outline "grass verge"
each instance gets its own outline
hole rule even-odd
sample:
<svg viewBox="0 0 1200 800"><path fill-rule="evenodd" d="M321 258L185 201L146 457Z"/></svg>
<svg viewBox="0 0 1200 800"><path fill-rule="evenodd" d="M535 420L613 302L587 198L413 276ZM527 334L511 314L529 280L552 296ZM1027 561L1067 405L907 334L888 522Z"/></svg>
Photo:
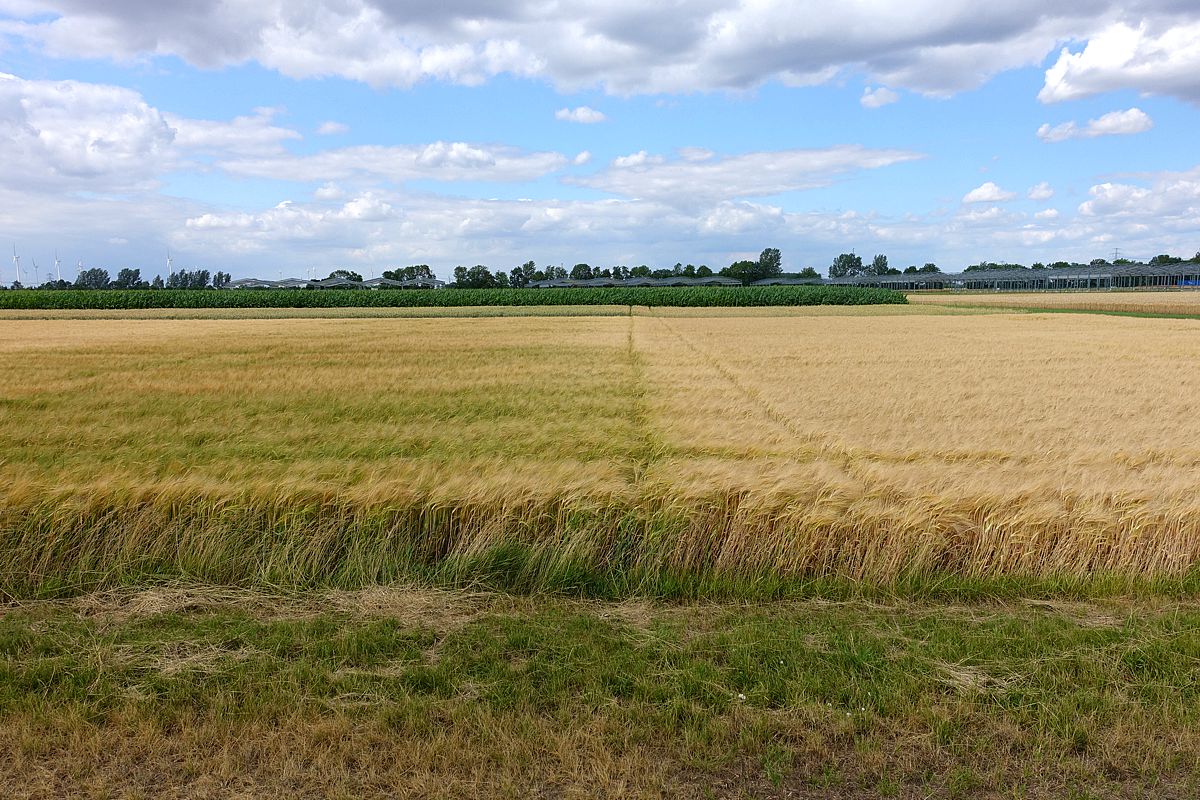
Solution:
<svg viewBox="0 0 1200 800"><path fill-rule="evenodd" d="M281 595L178 584L10 606L0 611L0 793L7 797L996 797L1194 797L1200 789L1200 682L1200 607L1161 600L1114 599L1099 603L1029 602L934 605L907 600L670 606L393 588Z"/></svg>

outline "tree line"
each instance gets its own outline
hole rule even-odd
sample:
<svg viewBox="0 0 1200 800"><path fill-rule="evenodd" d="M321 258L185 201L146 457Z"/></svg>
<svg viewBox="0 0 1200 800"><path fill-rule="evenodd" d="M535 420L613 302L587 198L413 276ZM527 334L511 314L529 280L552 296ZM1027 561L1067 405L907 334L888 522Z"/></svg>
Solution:
<svg viewBox="0 0 1200 800"><path fill-rule="evenodd" d="M569 270L562 266L550 265L540 268L531 260L506 272L502 270L493 271L483 265L455 267L452 288L522 288L542 281L606 279L617 281L639 278L665 279L674 277L701 278L717 275L734 278L745 284L772 277L793 277L803 279L820 279L820 274L810 267L793 274L783 273L781 254L777 248L765 248L756 261L744 260L735 262L714 272L710 266L677 263L671 268L653 269L645 264L630 268L625 266L602 267L581 263L576 264Z"/></svg>
<svg viewBox="0 0 1200 800"><path fill-rule="evenodd" d="M97 267L81 270L73 282L59 279L46 282L35 288L54 290L83 289L93 290L100 289L193 289L224 288L231 282L231 274L221 271L213 273L203 269L189 270L183 269L169 273L165 281L159 274L149 281L143 280L139 268L124 268L118 271L116 278L112 278L106 269ZM20 283L14 282L11 288L18 289L23 288Z"/></svg>
<svg viewBox="0 0 1200 800"><path fill-rule="evenodd" d="M455 267L450 288L524 288L538 282L567 279L582 280L601 278L620 281L635 278L704 278L715 274L736 279L744 284L775 277L817 281L822 275L810 266L792 274L783 272L781 254L778 248L765 248L756 261L742 260L714 272L709 266L677 263L671 268L652 269L647 265L600 267L578 262L569 270L562 266L549 265L539 268L532 260L509 270L492 270L483 265ZM74 282L62 280L46 281L38 289L224 289L231 281L230 273L200 269L172 271L165 280L159 274L149 281L142 279L140 268L123 268L114 279L104 268L89 268L79 272ZM910 265L902 270L890 266L887 255L877 253L869 264L852 252L838 254L828 269L829 278L887 275L941 273L941 269L930 261L921 266ZM1037 262L1029 266L1014 263L982 261L966 267L964 271L1065 269L1079 266L1065 261L1056 261L1048 264ZM396 281L433 280L437 277L429 265L422 264L383 270L382 277ZM1200 251L1190 259L1164 254L1155 255L1148 263L1153 266L1200 262ZM362 275L352 270L334 269L328 277L362 282ZM1106 260L1098 257L1090 262L1090 266L1130 265L1138 263L1127 259ZM23 288L19 283L13 282L12 289Z"/></svg>
<svg viewBox="0 0 1200 800"><path fill-rule="evenodd" d="M963 272L987 271L992 270L1035 270L1076 268L1080 265L1064 261L1056 261L1048 264L1036 262L1029 266L1015 263L998 263L985 261L966 267ZM1146 263L1151 266L1166 266L1184 263L1200 263L1200 250L1189 259L1168 254L1160 254L1153 257ZM1117 258L1111 261L1101 258L1091 259L1087 266L1098 267L1132 265L1140 263L1129 259Z"/></svg>
<svg viewBox="0 0 1200 800"><path fill-rule="evenodd" d="M940 273L941 271L934 263L929 262L921 267L911 265L902 270L889 266L888 256L881 254L876 254L869 265L864 263L861 257L851 252L839 254L834 260L829 269L828 273L830 278L931 273Z"/></svg>

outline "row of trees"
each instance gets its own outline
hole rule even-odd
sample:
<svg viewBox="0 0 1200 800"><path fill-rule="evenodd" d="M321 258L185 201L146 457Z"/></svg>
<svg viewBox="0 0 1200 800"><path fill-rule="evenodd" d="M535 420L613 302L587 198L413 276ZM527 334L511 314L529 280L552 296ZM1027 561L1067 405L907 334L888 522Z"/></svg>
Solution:
<svg viewBox="0 0 1200 800"><path fill-rule="evenodd" d="M582 262L569 269L552 265L540 268L531 260L508 271L492 271L484 265L455 267L452 288L524 288L535 282L564 279L584 280L598 278L621 280L636 278L706 277L714 274L709 266L677 263L671 268L653 269L645 265L630 268L622 266L600 268ZM211 272L202 269L171 272L165 280L157 274L151 281L143 280L139 268L120 269L115 279L103 267L81 270L74 283L63 280L47 281L39 289L192 289L225 288L232 278L224 271ZM756 261L737 261L715 273L748 284L758 280L776 277L819 280L820 274L810 266L794 273L783 273L781 253L777 248L766 248ZM829 278L880 275L941 273L936 264L929 262L920 267L911 265L902 270L890 267L887 255L876 254L868 265L853 252L838 254L828 269ZM1035 270L1071 268L1078 265L1063 261L1026 265L983 261L964 268L966 272L1027 269ZM423 264L385 270L381 276L394 280L436 279L436 275L430 266ZM1150 260L1149 265L1166 265L1200 261L1200 251L1190 259L1160 253ZM336 269L328 275L361 282L362 275L352 270ZM1107 266L1111 263L1100 257L1091 261L1090 266ZM1115 259L1113 265L1137 263L1126 259Z"/></svg>
<svg viewBox="0 0 1200 800"><path fill-rule="evenodd" d="M531 261L513 268L508 274L501 270L494 273L482 264L469 268L459 266L454 271L454 280L451 285L458 288L523 288L537 282L562 279L583 280L603 278L617 280L627 280L631 278L705 277L714 274L711 268L705 265L700 266L676 264L674 268L653 270L645 265L629 268L624 266L606 267L594 267L585 263L576 264L569 271L565 267L550 265L540 269Z"/></svg>
<svg viewBox="0 0 1200 800"><path fill-rule="evenodd" d="M865 265L861 257L853 253L843 253L835 258L829 269L829 278L880 275L891 275L933 273L942 272L934 263L929 262L921 267L911 265L902 270L890 267L888 257L882 254L875 255L870 264Z"/></svg>
<svg viewBox="0 0 1200 800"><path fill-rule="evenodd" d="M708 266L677 263L671 268L652 269L646 265L629 268L624 266L606 267L594 267L586 263L577 263L569 271L564 267L551 265L539 269L532 260L507 272L501 271L492 272L483 264L468 268L461 266L455 268L452 286L460 288L522 288L536 282L565 279L584 280L601 278L617 280L627 280L633 278L670 278L674 277L701 278L716 274L737 279L747 284L760 279L783 276L781 253L776 247L763 250L757 261L738 261L715 272ZM820 278L819 274L810 267L789 277Z"/></svg>
<svg viewBox="0 0 1200 800"><path fill-rule="evenodd" d="M1064 261L1056 261L1048 264L1036 262L1029 266L1015 263L1000 263L983 261L977 264L966 267L965 272L996 270L1021 270L1026 269L1035 270L1072 268L1080 265ZM1148 261L1149 266L1166 266L1176 264L1194 262L1200 263L1200 251L1191 258L1187 259L1167 254L1158 254ZM1110 262L1103 258L1097 258L1090 261L1088 266L1099 267L1111 266L1132 265L1140 263L1129 259L1118 258Z"/></svg>
<svg viewBox="0 0 1200 800"><path fill-rule="evenodd" d="M890 267L886 255L876 254L870 264L865 264L860 256L853 253L844 253L835 258L829 270L829 278L877 275L890 275L932 273L942 272L934 263L927 263L921 267L911 265L902 270ZM1047 264L1038 262L1027 267L1021 264L983 261L966 267L963 272L971 272L997 270L1035 270L1072 268L1078 265L1065 261L1058 261ZM1150 259L1149 264L1153 266L1185 263L1185 258L1161 254ZM1109 266L1110 262L1101 257L1090 261L1090 266ZM1117 259L1110 265L1130 265L1138 262L1125 259ZM1189 261L1200 262L1200 251Z"/></svg>
<svg viewBox="0 0 1200 800"><path fill-rule="evenodd" d="M653 269L643 265L631 269L623 266L608 268L593 267L585 263L576 264L569 270L554 265L539 269L531 260L507 273L503 271L493 272L483 265L455 268L453 286L464 288L485 288L524 287L534 282L569 278L575 280L606 278L621 280L637 277L667 278L674 277L705 277L714 274L712 269L705 265L698 266L676 263L672 269ZM719 270L716 274L737 279L747 284L772 277L787 277L801 279L818 279L822 276L812 266L795 273L783 273L781 252L775 248L764 249L757 261L739 261ZM888 256L877 253L868 265L855 253L842 253L835 258L828 271L829 278L862 276L942 273L941 269L931 261L921 266L909 265L902 270L890 266ZM1021 264L985 262L965 267L965 272L1008 269L1057 269L1077 266L1068 262L1058 261L1049 264L1035 263L1028 268ZM1183 263L1186 259L1163 254L1150 259L1150 265ZM421 271L413 277L432 277L433 273L426 265L404 269ZM1109 265L1103 258L1091 261L1092 266ZM1118 259L1114 264L1133 264L1127 259ZM405 271L384 272L385 278ZM1200 251L1190 260L1200 262Z"/></svg>
<svg viewBox="0 0 1200 800"><path fill-rule="evenodd" d="M99 267L80 270L74 282L59 280L47 281L36 288L56 290L79 289L188 289L223 288L228 285L231 279L230 274L222 271L211 273L207 270L181 270L170 273L165 281L159 274L149 281L143 280L139 268L124 268L119 270L116 277L112 278L107 270ZM14 283L13 288L23 288L20 284Z"/></svg>

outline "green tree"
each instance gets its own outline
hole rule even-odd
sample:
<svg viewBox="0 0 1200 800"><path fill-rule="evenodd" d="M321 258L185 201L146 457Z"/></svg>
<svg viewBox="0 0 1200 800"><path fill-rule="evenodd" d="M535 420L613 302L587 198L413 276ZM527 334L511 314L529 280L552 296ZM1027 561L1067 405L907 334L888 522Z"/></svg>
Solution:
<svg viewBox="0 0 1200 800"><path fill-rule="evenodd" d="M941 271L934 262L928 262L920 268L919 272L924 273L940 273Z"/></svg>
<svg viewBox="0 0 1200 800"><path fill-rule="evenodd" d="M874 256L870 267L866 270L868 274L877 275L887 275L889 269L887 256L882 254L878 254Z"/></svg>
<svg viewBox="0 0 1200 800"><path fill-rule="evenodd" d="M820 274L815 269L810 266L803 268L797 275L798 278L805 279L820 279Z"/></svg>
<svg viewBox="0 0 1200 800"><path fill-rule="evenodd" d="M568 277L573 280L586 280L594 277L592 269L587 263L580 263L573 266Z"/></svg>
<svg viewBox="0 0 1200 800"><path fill-rule="evenodd" d="M649 278L652 274L652 270L646 265L640 265L630 270L630 276L637 278Z"/></svg>
<svg viewBox="0 0 1200 800"><path fill-rule="evenodd" d="M744 284L748 284L759 278L760 262L744 260L735 262L728 267L721 270L720 274L740 281Z"/></svg>
<svg viewBox="0 0 1200 800"><path fill-rule="evenodd" d="M111 282L109 274L104 268L90 268L81 271L78 276L74 284L76 288L85 289L104 289L109 288Z"/></svg>
<svg viewBox="0 0 1200 800"><path fill-rule="evenodd" d="M155 275L154 279L151 281L150 286L151 289L164 289L164 282L161 275Z"/></svg>
<svg viewBox="0 0 1200 800"><path fill-rule="evenodd" d="M336 278L341 278L357 282L362 282L363 280L361 274L353 271L342 269L337 269L330 273L327 279Z"/></svg>
<svg viewBox="0 0 1200 800"><path fill-rule="evenodd" d="M708 277L713 275L713 271L706 265L702 265L696 269L696 277Z"/></svg>
<svg viewBox="0 0 1200 800"><path fill-rule="evenodd" d="M227 287L231 280L231 275L228 273L219 271L214 274L212 281L213 288L222 289Z"/></svg>
<svg viewBox="0 0 1200 800"><path fill-rule="evenodd" d="M137 288L141 282L140 269L132 268L122 268L118 273L116 279L112 281L112 288L119 289L128 289Z"/></svg>
<svg viewBox="0 0 1200 800"><path fill-rule="evenodd" d="M856 276L864 274L864 269L861 257L853 253L842 253L835 259L831 265L828 273L830 278L835 278Z"/></svg>
<svg viewBox="0 0 1200 800"><path fill-rule="evenodd" d="M782 266L782 262L780 250L776 248L766 248L760 254L758 262L758 279L777 277L783 275Z"/></svg>
<svg viewBox="0 0 1200 800"><path fill-rule="evenodd" d="M531 282L536 271L536 266L533 261L529 261L512 269L509 277L511 285L515 288L524 288Z"/></svg>
<svg viewBox="0 0 1200 800"><path fill-rule="evenodd" d="M427 265L422 264L382 271L382 277L387 279L399 281L424 280L434 280L436 277L432 269Z"/></svg>
<svg viewBox="0 0 1200 800"><path fill-rule="evenodd" d="M494 288L498 286L497 279L485 265L476 265L468 269L461 266L454 268L454 286L458 288Z"/></svg>
<svg viewBox="0 0 1200 800"><path fill-rule="evenodd" d="M1168 254L1159 254L1150 259L1149 264L1152 266L1162 266L1182 263L1183 259L1180 257L1175 257Z"/></svg>
<svg viewBox="0 0 1200 800"><path fill-rule="evenodd" d="M208 287L210 276L209 270L181 270L168 275L165 286L169 289L202 289Z"/></svg>
<svg viewBox="0 0 1200 800"><path fill-rule="evenodd" d="M982 261L978 264L972 265L964 269L964 272L988 271L1001 270L1022 270L1026 269L1025 265L1008 263L999 263Z"/></svg>

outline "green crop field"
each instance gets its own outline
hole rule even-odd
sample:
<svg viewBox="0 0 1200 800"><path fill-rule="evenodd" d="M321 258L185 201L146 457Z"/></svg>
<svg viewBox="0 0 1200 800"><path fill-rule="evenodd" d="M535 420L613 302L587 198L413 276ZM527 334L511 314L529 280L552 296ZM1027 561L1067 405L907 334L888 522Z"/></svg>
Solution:
<svg viewBox="0 0 1200 800"><path fill-rule="evenodd" d="M903 294L889 290L854 287L796 286L702 287L628 287L606 288L401 290L89 290L0 290L0 309L133 309L158 308L304 308L353 307L439 307L597 305L708 307L889 304L906 302Z"/></svg>
<svg viewBox="0 0 1200 800"><path fill-rule="evenodd" d="M1191 410L1200 386L1197 320L896 306L672 308L613 306L541 309L84 309L8 310L0 318L0 797L1122 797L1189 798L1199 794L1200 510L1195 494L1200 420Z"/></svg>

